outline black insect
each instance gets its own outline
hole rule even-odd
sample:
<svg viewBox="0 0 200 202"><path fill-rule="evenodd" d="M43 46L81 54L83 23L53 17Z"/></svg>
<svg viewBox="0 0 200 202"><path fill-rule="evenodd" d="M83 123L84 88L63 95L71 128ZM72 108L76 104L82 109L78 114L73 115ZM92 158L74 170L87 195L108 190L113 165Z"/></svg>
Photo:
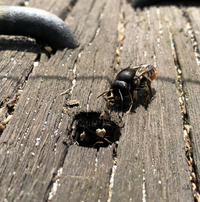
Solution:
<svg viewBox="0 0 200 202"><path fill-rule="evenodd" d="M107 101L109 105L113 105L114 103L118 103L118 104L123 102L125 97L129 95L131 100L130 105L130 107L127 113L129 113L137 100L137 95L139 90L141 89L145 89L145 94L146 92L145 99L145 105L147 108L149 96L150 98L154 98L152 87L151 89L151 84L152 80L156 78L158 73L158 72L155 67L151 65L144 64L137 66L133 66L131 65L127 68L123 70L118 73L109 90L101 94L99 97L103 95L104 97Z"/></svg>

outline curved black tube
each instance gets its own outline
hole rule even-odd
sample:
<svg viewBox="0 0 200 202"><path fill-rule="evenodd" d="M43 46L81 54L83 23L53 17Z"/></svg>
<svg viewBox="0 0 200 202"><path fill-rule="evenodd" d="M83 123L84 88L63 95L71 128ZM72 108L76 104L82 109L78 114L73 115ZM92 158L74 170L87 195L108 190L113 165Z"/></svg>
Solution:
<svg viewBox="0 0 200 202"><path fill-rule="evenodd" d="M67 47L70 48L77 48L78 44L70 30L66 24L58 17L46 11L38 9L28 7L12 6L0 6L0 34L7 35L16 35L29 36L33 38L37 39L46 43L54 49L62 49Z"/></svg>
<svg viewBox="0 0 200 202"><path fill-rule="evenodd" d="M131 3L134 8L139 7L149 6L156 3L160 2L160 0L131 0Z"/></svg>
<svg viewBox="0 0 200 202"><path fill-rule="evenodd" d="M180 6L181 5L188 6L192 5L190 6L198 6L199 8L200 4L200 1L198 0L190 0L192 1L186 0L170 0L166 1L162 0L129 0L127 1L131 2L132 7L135 8L139 7L142 8L147 6L156 5L158 3L160 3L164 5L176 5Z"/></svg>

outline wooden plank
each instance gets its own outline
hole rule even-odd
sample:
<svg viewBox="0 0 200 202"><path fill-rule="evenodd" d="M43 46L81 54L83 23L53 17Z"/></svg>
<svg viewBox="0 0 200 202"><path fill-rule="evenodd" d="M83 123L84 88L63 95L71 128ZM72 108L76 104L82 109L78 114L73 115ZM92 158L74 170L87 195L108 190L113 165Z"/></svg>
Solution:
<svg viewBox="0 0 200 202"><path fill-rule="evenodd" d="M92 6L86 18L80 17L79 24L76 29L76 32L80 33L81 45L81 49L78 60L76 62L76 84L73 89L70 99L75 101L78 97L81 105L76 108L72 108L69 112L70 116L82 112L87 112L89 117L91 112L103 112L105 101L102 99L97 100L97 96L109 85L109 75L115 71L112 67L115 60L115 53L117 45L117 28L119 12L119 1L96 1ZM89 158L91 150L85 148L81 150L84 152L84 157L80 160L74 160L76 164L72 164L69 157L67 155L63 167L63 173L61 176L59 183L58 191L52 201L63 201L67 198L68 201L95 201L99 200L106 201L109 196L109 190L110 178L113 165L113 159L112 161L113 152L113 148L100 149L97 155L98 162L96 166L96 171L94 172L95 159ZM64 176L70 176L70 172L77 169L75 167L83 169L80 173L85 172L91 178L87 179L79 178L73 179L69 177L68 181ZM72 17L68 16L71 21L73 16L79 16L79 9L82 9L82 5L86 5L78 2L72 13ZM87 168L87 163L92 164L90 169ZM74 154L77 149L74 147ZM75 189L77 193L73 193Z"/></svg>
<svg viewBox="0 0 200 202"><path fill-rule="evenodd" d="M108 1L108 2L97 3L92 11L92 13L88 15L88 18L86 24L88 29L95 24L96 26L92 33L90 32L85 35L87 36L81 36L81 41L83 41L83 44L87 44L83 51L81 51L79 60L77 60L76 65L79 69L77 67L77 83L72 95L72 99L76 99L78 97L82 97L82 100L80 104L81 108L79 111L98 111L98 110L102 111L102 104L105 103L103 99L98 99L97 101L97 96L102 93L102 89L107 89L109 85L111 78L107 75L113 74L113 65L115 61L115 53L117 45L117 28L119 12L119 1L112 2ZM91 21L95 12L97 12L97 9L101 9L97 16L95 14L95 19ZM79 22L81 26L79 27L84 28L85 26L83 22ZM83 86L87 89L86 92L83 92ZM93 57L93 61L89 60ZM89 88L89 93L87 92ZM77 30L78 33L80 30ZM83 32L85 30L81 30Z"/></svg>
<svg viewBox="0 0 200 202"><path fill-rule="evenodd" d="M66 199L69 201L96 201L100 200L105 201L108 199L109 181L111 170L113 164L112 155L112 148L108 148L100 149L99 153L95 149L89 148L79 147L74 145L69 148L65 161L62 174L59 180L59 185L58 190L55 196L51 201L66 201Z"/></svg>
<svg viewBox="0 0 200 202"><path fill-rule="evenodd" d="M42 201L48 198L48 188L50 190L52 184L52 180L58 169L61 165L66 153L67 148L62 141L61 135L67 129L62 126L63 131L59 130L62 118L62 112L65 100L65 98L56 93L61 92L66 87L66 83L70 84L70 80L66 81L68 79L63 74L66 70L66 76L69 71L63 64L63 62L58 64L58 59L56 64L50 62L45 65L46 58L41 55L40 61L40 65L33 66L34 61L37 56L33 48L27 50L34 53L27 54L23 53L27 48L20 48L19 44L16 44L18 53L13 52L5 53L3 56L7 54L10 58L8 60L16 62L16 65L12 68L13 80L18 84L20 80L24 81L27 78L27 83L18 104L13 117L1 137L1 167L0 172L3 173L1 179L1 187L0 191L1 195L1 200L16 201ZM31 71L26 73L27 69L26 64L33 71L29 78L27 77ZM21 66L17 63L23 63L25 70L23 70L23 64ZM65 86L61 86L64 79L65 81ZM18 67L19 71L15 71L14 67ZM8 68L13 64L9 63ZM15 90L16 85L12 86ZM49 86L54 86L53 88L49 88ZM68 117L65 123L67 125ZM8 89L12 92L12 88ZM58 65L62 68L57 68ZM56 147L58 143L58 149Z"/></svg>
<svg viewBox="0 0 200 202"><path fill-rule="evenodd" d="M73 7L76 1L64 0L54 1L43 0L45 1L39 0L35 0L37 1L29 1L26 5L26 6L31 7L42 9L46 10L58 16L62 19L65 20L68 14L68 12L69 14L72 8L73 10Z"/></svg>
<svg viewBox="0 0 200 202"><path fill-rule="evenodd" d="M176 50L177 52L179 65L182 72L182 78L185 101L186 107L186 111L184 115L185 119L185 125L187 125L191 128L187 134L189 134L190 139L189 143L192 148L191 154L192 161L190 161L191 165L191 172L195 172L198 180L200 176L199 173L200 166L199 155L199 144L200 144L198 136L199 132L199 124L200 124L198 111L199 107L198 96L199 98L199 77L200 73L199 68L199 36L198 34L199 28L196 17L194 18L193 12L196 13L197 18L199 15L199 9L192 7L187 8L182 8L182 13L185 13L185 18L179 26L181 26L181 30L185 30L178 35L174 35L176 42ZM200 196L196 194L196 189L195 189L197 181L194 178L193 185L194 195ZM173 18L177 18L178 14L180 15L180 13L174 12ZM176 29L178 25L174 23L173 25ZM199 181L197 185L199 187Z"/></svg>
<svg viewBox="0 0 200 202"><path fill-rule="evenodd" d="M28 45L25 41L26 45L22 44L17 45L15 42L13 44L9 39L10 46L9 46L11 50L2 50L0 56L1 54L0 69L0 80L1 78L0 87L0 125L3 129L0 129L0 135L13 114L15 107L20 96L23 91L25 85L28 77L31 73L35 62L38 56L38 48L34 45L33 47L32 44ZM4 48L6 46L8 42L4 44ZM23 52L28 50L30 52Z"/></svg>
<svg viewBox="0 0 200 202"><path fill-rule="evenodd" d="M8 41L7 39L6 44L4 40L4 48L3 46L1 50L0 73L1 80L0 87L0 100L4 100L8 97L12 97L18 90L19 85L23 86L25 81L32 70L33 66L38 54L38 50L40 50L34 45L33 47L31 43L23 45L19 44L18 44L9 40L10 45L9 46L10 50L4 50L5 46L7 46Z"/></svg>
<svg viewBox="0 0 200 202"><path fill-rule="evenodd" d="M107 85L106 80L108 72L114 71L106 66L111 67L115 59L115 53L117 41L117 28L119 8L119 1L95 1L97 2L81 0L77 4L72 13L67 20L78 37L81 43L80 47L74 50L59 51L45 63L41 62L34 67L22 94L13 116L7 127L1 137L1 170L1 176L0 200L6 199L9 201L43 201L48 199L53 184L56 180L55 176L63 165L67 150L71 143L68 141L68 147L63 144L63 140L67 135L69 129L68 122L71 122L75 113L86 110L91 111L100 108L102 111L102 104L106 104L102 99L96 103L96 98L103 89ZM94 182L94 186L88 194L88 197L94 198L92 193L95 192L95 198L108 198L108 187L110 179L110 173L113 165L112 158L112 151L108 148L99 152L100 156L96 176ZM65 108L66 99L76 99L80 99L80 103L81 109ZM92 90L96 75L99 82L102 77L102 67L103 65L105 77L98 89ZM60 93L72 86L72 81L75 77L77 83L72 93L61 96ZM61 193L65 196L66 192L65 187L61 186ZM88 97L91 93L91 103L88 109ZM107 174L102 168L103 164L107 168ZM83 172L87 170L87 166L84 166ZM82 153L88 149L81 149ZM70 161L67 155L66 162ZM83 191L80 186L80 191L83 195ZM77 159L76 164L81 165ZM103 195L98 195L100 190ZM103 40L105 45L101 46ZM106 58L102 57L107 53ZM90 154L89 150L86 157ZM72 199L77 196L73 195ZM95 163L95 159L91 160ZM67 172L64 168L63 172ZM75 169L72 166L71 170Z"/></svg>
<svg viewBox="0 0 200 202"><path fill-rule="evenodd" d="M191 139L191 145L193 148L193 156L194 160L193 169L196 171L197 179L200 179L200 170L199 149L200 142L199 139L199 125L200 119L198 111L199 111L199 77L200 73L199 68L200 62L199 57L200 43L199 28L200 28L198 24L199 24L197 19L200 14L199 9L191 8L187 8L186 12L187 11L189 15L189 19L191 20L191 27L187 24L190 27L186 27L188 28L188 33L192 35L188 36L190 37L192 44L193 48L193 52L190 48L189 56L191 56L192 57L188 57L188 52L184 51L184 55L189 59L189 63L183 63L181 60L180 65L182 66L183 72L183 78L184 86L183 86L186 93L186 107L187 105L189 123L191 127L190 135ZM197 184L198 188L200 186L200 182L198 180ZM194 16L193 12L197 14L197 17ZM197 66L194 62L196 58ZM194 51L194 55L192 54Z"/></svg>
<svg viewBox="0 0 200 202"><path fill-rule="evenodd" d="M62 178L60 181L60 186L57 193L55 198L53 198L53 201L65 201L67 197L69 201L75 200L73 201L80 201L80 196L85 197L85 196L89 189L91 189L93 184L96 166L95 160L97 157L97 151L91 148L77 147L79 146L75 145L69 148L65 161L63 169ZM66 190L63 194L63 189ZM87 162L87 164L84 163Z"/></svg>
<svg viewBox="0 0 200 202"><path fill-rule="evenodd" d="M125 39L123 43L123 47L121 63L122 68L132 61L136 64L141 63L145 63L156 64L159 74L158 78L151 83L156 91L156 97L149 106L147 112L142 105L136 107L133 113L124 118L125 126L122 137L119 142L117 153L117 167L116 174L114 178L114 184L112 201L137 201L141 200L146 201L193 201L187 163L185 157L183 131L183 121L181 117L181 111L179 107L179 99L176 86L176 74L168 30L168 25L165 20L168 16L167 11L172 9L168 6L164 12L162 7L157 9L153 7L147 10L134 12L131 8L124 8L126 19ZM131 52L134 58L128 58L127 55Z"/></svg>
<svg viewBox="0 0 200 202"><path fill-rule="evenodd" d="M0 85L0 126L4 128L6 127L6 124L13 113L16 104L26 83L26 81L32 70L35 62L39 57L39 53L43 54L45 52L39 48L35 42L35 40L27 37L5 36L1 36L0 41L1 45L0 50L1 50L0 57L1 55L0 66L0 76L1 80ZM19 1L12 1L12 3L9 1L4 1L3 4L6 5L19 5Z"/></svg>
<svg viewBox="0 0 200 202"><path fill-rule="evenodd" d="M13 0L15 1L9 0L2 0L1 3L1 5L5 5L14 6L18 6L22 5L22 1L20 0Z"/></svg>
<svg viewBox="0 0 200 202"><path fill-rule="evenodd" d="M30 201L34 200L41 201L48 196L46 191L51 183L53 177L62 163L67 147L63 145L61 137L64 132L59 130L59 126L61 123L64 98L54 92L61 91L60 87L62 87L62 79L65 80L62 73L68 70L60 64L55 64L55 66L50 66L48 63L48 66L41 65L33 71L16 107L13 117L6 128L1 137L1 170L2 174L1 187L1 197L10 200ZM46 87L44 86L51 86L51 88ZM62 68L57 68L59 66ZM65 123L67 126L67 121Z"/></svg>
<svg viewBox="0 0 200 202"><path fill-rule="evenodd" d="M199 29L200 31L200 26L198 22L198 21L200 14L200 10L195 7L189 6L191 7L182 8L183 14L186 20L185 28L184 31L185 31L184 33L190 37L192 45L193 45L194 52L196 52L196 55L198 64L199 66L199 58L198 53L200 48L199 46L200 40L200 36Z"/></svg>
<svg viewBox="0 0 200 202"><path fill-rule="evenodd" d="M183 131L183 121L179 104L179 97L175 81L177 76L174 64L168 25L173 33L176 43L186 42L182 34L179 42L179 32L183 27L184 22L178 10L174 15L171 7L161 8L151 8L136 12L124 1L122 7L119 0L96 1L90 0L78 0L70 14L69 12L70 1L49 1L46 6L46 1L30 1L28 5L50 11L63 18L80 41L80 46L74 50L57 51L49 60L42 54L39 64L35 65L29 77L22 71L23 77L27 79L27 83L20 98L12 118L0 138L0 175L0 201L6 200L11 201L66 201L138 201L142 200L153 201L193 201L188 168L185 158ZM98 95L107 89L114 77L116 65L116 47L123 45L120 68L125 68L130 64L147 63L156 64L160 76L151 84L155 89L157 97L153 100L146 112L142 105L136 106L128 116L124 116L122 111L112 111L112 120L118 121L119 125L125 123L119 143L117 153L117 169L114 178L114 186L113 190L111 173L115 167L113 161L113 147L101 148L98 152L94 149L72 145L76 135L76 128L71 127L75 115L83 112L90 117L93 111L99 115L105 110L105 102L103 98L96 99ZM8 70L12 64L10 61L13 53L17 61L23 59L29 68L33 65L37 52L29 54L8 52ZM117 28L120 16L125 16L123 24L125 28L125 38L121 45L117 40L118 35ZM179 55L184 51L184 47L178 47L178 56L184 71L192 77L184 65L187 50L192 50L188 43L183 58ZM66 106L66 101L76 100L81 103L77 106ZM70 90L61 97L60 93L68 89ZM199 75L191 59L190 64ZM176 22L182 22L181 26L175 27ZM190 85L191 89L197 90L197 86ZM1 53L4 59L7 52ZM65 138L67 145L62 144ZM196 144L194 148L198 148L198 140ZM190 58L194 58L193 51ZM21 77L18 73L18 82ZM196 150L196 158L199 156ZM189 108L191 112L194 108Z"/></svg>

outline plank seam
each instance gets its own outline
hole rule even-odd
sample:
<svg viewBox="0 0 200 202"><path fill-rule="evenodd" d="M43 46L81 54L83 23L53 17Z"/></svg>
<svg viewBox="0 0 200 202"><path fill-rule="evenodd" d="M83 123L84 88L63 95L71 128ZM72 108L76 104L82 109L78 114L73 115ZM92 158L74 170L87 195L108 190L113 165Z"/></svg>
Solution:
<svg viewBox="0 0 200 202"><path fill-rule="evenodd" d="M77 73L76 75L77 67L77 63L78 59L82 58L81 57L81 53L82 55L83 48L81 48L78 53L77 57L74 62L72 69L73 76L72 81L72 86L60 94L61 95L67 94L71 95L73 92L75 85L76 87L77 77ZM71 56L72 55L70 55L67 60L69 60ZM71 54L73 53L72 51Z"/></svg>
<svg viewBox="0 0 200 202"><path fill-rule="evenodd" d="M71 11L72 13L72 11L74 8L78 0L72 0L69 2L69 6L68 4L64 9L63 7L62 12L57 16L60 18L64 21L68 16Z"/></svg>
<svg viewBox="0 0 200 202"><path fill-rule="evenodd" d="M102 7L101 12L100 12L98 17L99 21L98 25L94 33L94 35L91 39L88 45L90 45L88 46L92 45L93 42L98 35L100 31L101 24L101 20L104 12L105 11L106 3L104 3Z"/></svg>
<svg viewBox="0 0 200 202"><path fill-rule="evenodd" d="M108 198L107 202L111 202L113 191L114 183L114 179L117 168L117 158L115 157L114 156L113 161L112 172L111 173L110 180L109 191Z"/></svg>
<svg viewBox="0 0 200 202"><path fill-rule="evenodd" d="M118 21L118 43L116 49L115 57L115 61L112 62L115 62L115 70L117 70L119 68L121 60L121 56L123 48L123 44L125 28L125 23L124 25L125 17L123 7L124 0L120 0L119 18ZM114 184L114 180L117 169L117 150L118 144L119 142L117 141L115 146L115 150L113 150L113 163L112 170L110 178L109 191L108 199L107 202L111 202L112 198Z"/></svg>
<svg viewBox="0 0 200 202"><path fill-rule="evenodd" d="M28 6L29 2L29 0L25 0L23 1L18 3L17 5L20 6Z"/></svg>
<svg viewBox="0 0 200 202"><path fill-rule="evenodd" d="M96 51L94 58L94 65L93 63L94 68L93 72L93 76L90 87L89 92L88 98L87 101L87 106L86 111L89 112L90 108L89 110L90 106L89 108L90 102L90 100L93 93L92 94L92 89L95 77L95 68L96 58L98 51Z"/></svg>
<svg viewBox="0 0 200 202"><path fill-rule="evenodd" d="M4 115L4 120L0 120L0 135L2 134L5 129L7 124L8 124L11 119L13 115L20 97L22 93L24 88L25 88L26 84L27 83L29 78L32 73L34 68L37 66L38 66L40 59L41 55L39 52L36 57L34 63L29 70L25 78L20 80L22 81L20 82L16 85L17 87L16 91L12 94L14 94L12 98L6 97L0 104L0 115Z"/></svg>
<svg viewBox="0 0 200 202"><path fill-rule="evenodd" d="M118 45L116 49L116 62L115 69L117 70L119 68L121 60L121 56L123 48L124 33L125 31L125 23L124 25L125 18L124 11L122 5L123 4L122 0L121 0L120 7L121 7L120 10L119 14L118 29Z"/></svg>

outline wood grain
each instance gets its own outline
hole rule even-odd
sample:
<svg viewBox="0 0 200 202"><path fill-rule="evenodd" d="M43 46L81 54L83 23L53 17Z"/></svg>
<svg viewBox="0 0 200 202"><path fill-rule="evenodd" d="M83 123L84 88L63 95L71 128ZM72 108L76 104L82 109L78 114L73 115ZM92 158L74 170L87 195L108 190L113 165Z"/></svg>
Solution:
<svg viewBox="0 0 200 202"><path fill-rule="evenodd" d="M185 160L184 141L183 137L181 113L179 106L179 102L176 85L176 75L169 36L167 24L163 18L163 8L152 8L141 12L139 11L136 13L129 9L125 9L127 22L125 34L125 38L123 48L121 65L128 64L126 55L130 51L135 57L136 64L138 63L138 59L143 58L142 63L145 62L152 64L156 64L159 74L157 78L152 84L156 91L156 97L149 106L146 112L143 106L136 107L135 112L125 118L125 127L120 140L118 150L117 171L115 177L115 185L113 189L113 201L119 200L122 201L138 201L142 199L149 201L192 201L192 198L187 164ZM131 58L128 60L135 60ZM132 33L131 37L129 33Z"/></svg>
<svg viewBox="0 0 200 202"><path fill-rule="evenodd" d="M199 7L178 7L174 6L154 7L134 10L126 1L112 0L43 1L29 1L28 6L44 9L50 11L59 16L66 22L81 44L77 49L58 51L49 57L35 42L27 38L5 37L0 38L1 47L0 74L0 110L8 100L16 96L19 90L18 85L22 86L21 94L16 100L16 105L10 113L8 106L0 116L0 122L10 114L14 115L0 136L0 201L103 201L194 201L190 177L191 169L188 165L186 159L184 135L185 116L189 116L187 124L191 125L190 142L193 149L193 169L199 180L199 142L198 138L199 124L198 102L199 86L199 70L197 57L198 49L194 50L194 45L199 48L199 23L195 16L199 16ZM74 137L77 131L72 127L74 119L78 113L85 113L90 119L91 113L101 114L105 111L106 103L103 97L96 97L109 88L117 72L131 64L137 65L143 63L155 65L158 70L158 77L151 83L156 96L151 102L146 111L143 102L143 92L140 92L139 101L133 108L130 114L125 117L125 111L111 106L111 120L120 126L121 135L116 148L114 144L104 148L96 149L79 146ZM184 117L180 102L180 94L177 79L178 67L182 71L183 93L187 99ZM4 5L19 5L20 1L3 1ZM67 102L78 101L78 105L66 106ZM195 35L195 45L191 40L191 29Z"/></svg>

